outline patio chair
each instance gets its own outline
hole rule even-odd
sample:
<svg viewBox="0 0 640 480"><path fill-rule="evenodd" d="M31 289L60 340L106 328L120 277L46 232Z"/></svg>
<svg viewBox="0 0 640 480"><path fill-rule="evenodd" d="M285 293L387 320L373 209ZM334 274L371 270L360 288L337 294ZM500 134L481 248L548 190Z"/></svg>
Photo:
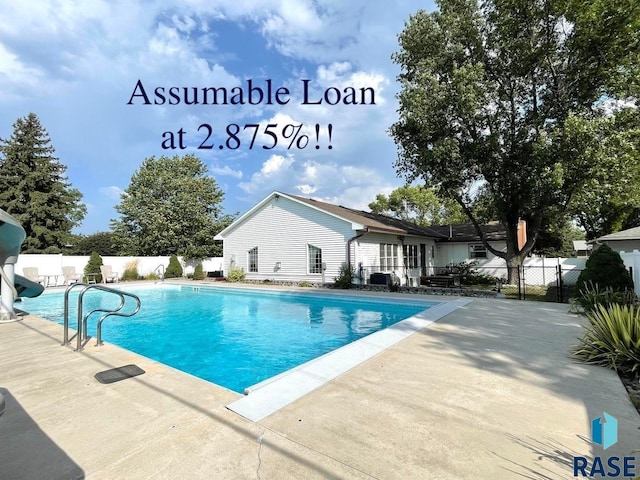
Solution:
<svg viewBox="0 0 640 480"><path fill-rule="evenodd" d="M38 268L36 267L23 267L23 274L25 278L34 282L44 285L44 276L39 275Z"/></svg>
<svg viewBox="0 0 640 480"><path fill-rule="evenodd" d="M118 282L118 272L114 272L112 271L112 267L109 265L103 265L99 267L101 272L103 283L106 283L105 284L109 282L116 283Z"/></svg>
<svg viewBox="0 0 640 480"><path fill-rule="evenodd" d="M76 283L82 280L82 275L77 273L74 266L62 266L62 270L65 281L65 285L69 286L71 282L72 283Z"/></svg>

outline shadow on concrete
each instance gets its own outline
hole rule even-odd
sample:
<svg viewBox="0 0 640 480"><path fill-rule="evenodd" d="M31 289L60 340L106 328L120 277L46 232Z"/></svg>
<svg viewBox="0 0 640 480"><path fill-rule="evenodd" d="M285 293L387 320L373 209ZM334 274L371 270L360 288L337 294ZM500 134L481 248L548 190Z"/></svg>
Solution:
<svg viewBox="0 0 640 480"><path fill-rule="evenodd" d="M315 461L298 454L258 434L249 427L245 427L228 419L206 407L174 393L152 384L152 377L142 375L125 380L126 381L135 382L149 389L175 401L207 417L218 424L225 426L239 434L251 439L262 450L268 449L290 459L303 467L316 472L324 478L338 478L338 474L329 467L328 462L324 464ZM122 365L109 363L92 355L86 351L81 351L80 355L96 364L96 373L101 370L115 368ZM41 331L37 328L22 322L22 326L59 343L59 339ZM226 410L236 418L250 425L257 425L228 410ZM266 429L271 433L287 442L286 437L275 431ZM325 456L321 452L313 451L315 455ZM301 444L295 443L296 447L308 448ZM1 434L2 430L0 422L0 445L2 438ZM2 453L0 453L0 465L2 465ZM0 471L0 480L5 479ZM62 478L85 478L81 477L59 477ZM341 467L353 468L346 464ZM23 477L7 477L13 479ZM38 450L33 450L35 456ZM50 477L54 480L58 477ZM105 388L110 387L105 384ZM40 477L31 477L35 479Z"/></svg>
<svg viewBox="0 0 640 480"><path fill-rule="evenodd" d="M0 393L4 396L6 403L5 411L0 420L0 480L28 479L77 480L85 478L85 471L77 464L51 439L43 432L11 393L5 388L0 388ZM29 456L24 454L30 452Z"/></svg>
<svg viewBox="0 0 640 480"><path fill-rule="evenodd" d="M533 438L519 438L513 435L507 435L510 440L531 452L538 462L536 468L518 463L504 456L497 452L492 452L496 457L501 459L503 463L510 464L510 467L504 466L500 467L513 474L531 480L555 480L557 477L557 471L547 466L557 466L566 472L572 472L574 456L585 456L591 464L593 458L575 450L552 439L545 439L541 441ZM585 446L585 450L589 449L590 445L590 441L584 437L577 435Z"/></svg>
<svg viewBox="0 0 640 480"><path fill-rule="evenodd" d="M583 334L586 321L583 317L568 313L568 305L537 302L488 301L473 303L440 320L435 328L429 328L419 331L431 339L425 348L441 350L443 355L448 355L465 361L476 368L510 378L520 379L525 383L532 382L554 394L579 401L585 408L588 420L600 417L605 410L619 420L618 443L606 452L583 437L584 450L575 454L587 457L595 455L629 455L635 448L640 420L622 383L615 372L596 366L584 364L571 355L571 351ZM554 445L544 441L525 442L514 437L513 441L541 455L550 454L557 461L574 458L564 450L554 450ZM526 478L548 478L544 476L530 476ZM585 428L588 432L592 426L588 424Z"/></svg>

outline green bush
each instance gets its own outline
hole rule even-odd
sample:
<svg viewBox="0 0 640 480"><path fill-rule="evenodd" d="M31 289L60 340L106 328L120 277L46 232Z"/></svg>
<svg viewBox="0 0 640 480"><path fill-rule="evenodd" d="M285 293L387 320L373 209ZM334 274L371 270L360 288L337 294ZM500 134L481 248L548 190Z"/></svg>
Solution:
<svg viewBox="0 0 640 480"><path fill-rule="evenodd" d="M640 310L632 305L622 305L614 304L607 306L601 304L596 307L594 311L587 314L589 323L579 345L572 352L586 363L604 366L615 370L621 375L637 379L640 375Z"/></svg>
<svg viewBox="0 0 640 480"><path fill-rule="evenodd" d="M584 285L582 290L571 299L571 303L570 312L583 314L587 314L595 311L598 305L602 305L606 307L614 304L623 305L633 305L636 299L634 291L630 290L620 291L616 291L610 288L601 289L598 284L592 284L589 282Z"/></svg>
<svg viewBox="0 0 640 480"><path fill-rule="evenodd" d="M195 268L194 270L193 277L194 280L204 280L205 278L205 273L203 269L202 263L198 263Z"/></svg>
<svg viewBox="0 0 640 480"><path fill-rule="evenodd" d="M176 255L171 255L168 266L165 271L165 278L177 278L182 277L183 273L182 267Z"/></svg>
<svg viewBox="0 0 640 480"><path fill-rule="evenodd" d="M145 280L159 280L159 276L154 272L153 272L144 277Z"/></svg>
<svg viewBox="0 0 640 480"><path fill-rule="evenodd" d="M245 273L241 268L233 267L231 267L226 277L226 280L230 282L241 282L245 280Z"/></svg>
<svg viewBox="0 0 640 480"><path fill-rule="evenodd" d="M96 252L92 252L88 262L84 269L84 273L85 277L91 274L93 274L91 278L95 278L95 282L99 283L102 281L102 277L100 268L103 264L102 257Z"/></svg>
<svg viewBox="0 0 640 480"><path fill-rule="evenodd" d="M594 251L587 261L584 270L582 271L574 288L574 295L578 295L587 288L597 286L602 291L606 289L617 291L633 290L633 281L619 254L606 245L601 245L598 249Z"/></svg>
<svg viewBox="0 0 640 480"><path fill-rule="evenodd" d="M303 287L307 288L312 286L313 285L309 282L304 280L302 282L301 280L298 284L299 287Z"/></svg>
<svg viewBox="0 0 640 480"><path fill-rule="evenodd" d="M352 288L354 279L356 275L355 270L352 266L343 262L339 270L338 277L334 277L334 287L342 289L348 289Z"/></svg>

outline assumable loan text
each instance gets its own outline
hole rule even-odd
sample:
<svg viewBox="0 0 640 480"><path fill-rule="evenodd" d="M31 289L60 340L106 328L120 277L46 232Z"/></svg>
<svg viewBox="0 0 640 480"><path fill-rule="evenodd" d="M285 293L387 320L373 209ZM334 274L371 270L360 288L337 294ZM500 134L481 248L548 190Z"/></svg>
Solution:
<svg viewBox="0 0 640 480"><path fill-rule="evenodd" d="M244 86L231 87L156 87L151 90L146 89L141 80L138 80L127 104L132 105L140 104L145 105L253 105L263 104L268 105L287 105L291 99L291 93L289 89L283 86L275 88L271 79L266 79L261 87L251 79L247 79ZM311 80L302 78L302 105L319 105L323 104L334 105L340 104L347 105L375 105L375 90L371 87L354 88L349 86L341 88L329 87L320 91L312 90Z"/></svg>

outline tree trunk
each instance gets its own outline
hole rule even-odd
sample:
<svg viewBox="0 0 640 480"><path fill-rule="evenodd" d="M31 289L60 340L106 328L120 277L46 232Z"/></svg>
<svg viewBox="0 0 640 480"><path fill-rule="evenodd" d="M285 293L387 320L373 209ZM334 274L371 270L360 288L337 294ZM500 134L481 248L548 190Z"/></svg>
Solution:
<svg viewBox="0 0 640 480"><path fill-rule="evenodd" d="M512 256L506 259L507 267L507 281L509 285L518 285L520 281L520 268L522 264L522 260L517 256Z"/></svg>

